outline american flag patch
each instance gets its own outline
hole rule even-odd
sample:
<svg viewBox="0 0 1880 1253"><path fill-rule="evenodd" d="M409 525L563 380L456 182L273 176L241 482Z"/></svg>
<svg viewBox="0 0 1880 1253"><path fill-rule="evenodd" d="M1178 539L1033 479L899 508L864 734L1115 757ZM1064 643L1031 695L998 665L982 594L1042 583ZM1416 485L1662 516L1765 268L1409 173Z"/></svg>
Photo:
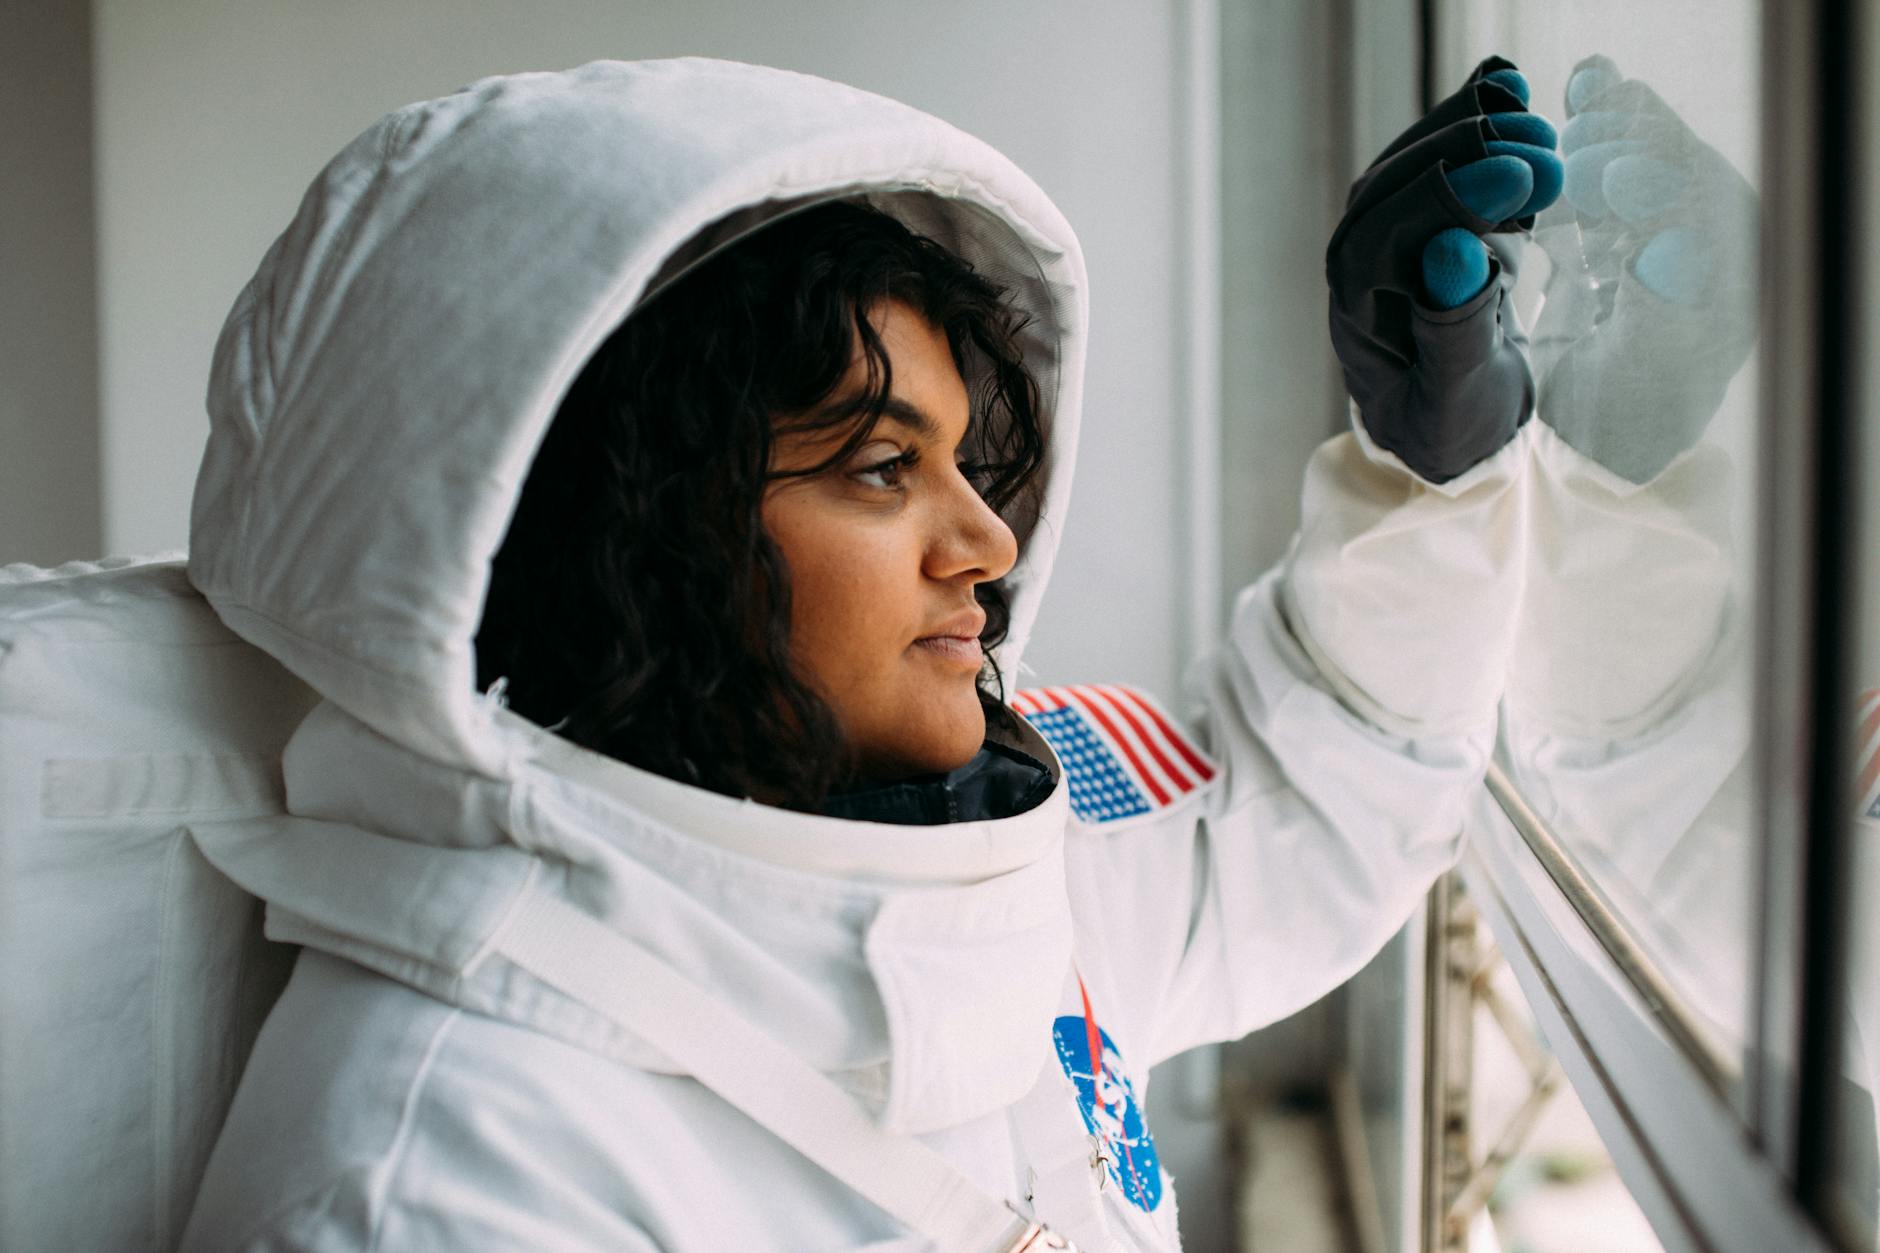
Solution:
<svg viewBox="0 0 1880 1253"><path fill-rule="evenodd" d="M1857 742L1859 749L1856 794L1858 798L1858 813L1867 818L1880 819L1880 688L1866 690L1860 697Z"/></svg>
<svg viewBox="0 0 1880 1253"><path fill-rule="evenodd" d="M1214 762L1177 729L1172 719L1142 693L1120 685L1075 685L1021 690L1011 699L1014 710L1024 716L1049 742L1064 768L1074 815L1085 822L1113 821L1168 808L1213 779L1217 772Z"/></svg>

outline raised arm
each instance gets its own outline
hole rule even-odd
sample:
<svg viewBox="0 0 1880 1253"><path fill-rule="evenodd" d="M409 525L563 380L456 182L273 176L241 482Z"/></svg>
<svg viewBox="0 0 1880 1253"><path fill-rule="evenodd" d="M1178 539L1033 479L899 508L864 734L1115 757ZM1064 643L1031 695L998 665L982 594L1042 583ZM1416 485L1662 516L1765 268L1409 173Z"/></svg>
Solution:
<svg viewBox="0 0 1880 1253"><path fill-rule="evenodd" d="M1154 813L1093 818L1071 848L1079 953L1111 973L1104 991L1144 1035L1138 1046L1149 1062L1203 1042L1234 1038L1308 1004L1354 973L1387 940L1458 851L1464 805L1483 774L1515 631L1526 548L1524 496L1534 385L1509 293L1530 217L1558 194L1562 175L1550 124L1525 110L1527 83L1507 62L1490 59L1456 93L1399 137L1359 179L1327 253L1332 335L1355 404L1353 429L1321 447L1306 470L1302 526L1285 561L1240 595L1226 641L1189 676L1198 740L1218 768L1202 789Z"/></svg>

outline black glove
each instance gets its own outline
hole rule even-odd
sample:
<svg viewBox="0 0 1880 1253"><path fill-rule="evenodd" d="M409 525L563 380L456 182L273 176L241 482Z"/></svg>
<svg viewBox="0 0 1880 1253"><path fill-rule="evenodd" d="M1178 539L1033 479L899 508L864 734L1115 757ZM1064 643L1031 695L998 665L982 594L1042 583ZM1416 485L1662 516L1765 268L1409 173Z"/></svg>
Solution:
<svg viewBox="0 0 1880 1253"><path fill-rule="evenodd" d="M1509 61L1491 57L1476 67L1463 87L1400 135L1356 182L1327 251L1331 339L1364 424L1375 443L1399 456L1418 475L1436 484L1454 478L1504 445L1532 413L1535 389L1522 334L1505 297L1513 285L1518 245L1538 212L1558 196L1563 178L1554 129L1545 119L1526 111L1527 83Z"/></svg>

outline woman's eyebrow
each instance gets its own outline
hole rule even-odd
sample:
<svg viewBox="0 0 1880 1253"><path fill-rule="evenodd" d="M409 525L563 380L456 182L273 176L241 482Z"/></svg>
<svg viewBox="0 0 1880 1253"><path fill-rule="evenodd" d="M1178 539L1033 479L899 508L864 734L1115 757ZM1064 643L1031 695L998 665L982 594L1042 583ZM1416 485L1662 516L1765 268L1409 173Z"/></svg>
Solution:
<svg viewBox="0 0 1880 1253"><path fill-rule="evenodd" d="M883 418L891 419L909 429L922 439L938 442L942 432L942 425L928 412L912 402L898 396L890 396L883 402L880 413ZM816 416L830 419L840 419L852 416L862 408L861 401L851 400L822 408Z"/></svg>
<svg viewBox="0 0 1880 1253"><path fill-rule="evenodd" d="M939 424L923 410L902 398L889 396L882 409L882 416L893 419L913 429L916 434L927 439L936 438L939 432Z"/></svg>

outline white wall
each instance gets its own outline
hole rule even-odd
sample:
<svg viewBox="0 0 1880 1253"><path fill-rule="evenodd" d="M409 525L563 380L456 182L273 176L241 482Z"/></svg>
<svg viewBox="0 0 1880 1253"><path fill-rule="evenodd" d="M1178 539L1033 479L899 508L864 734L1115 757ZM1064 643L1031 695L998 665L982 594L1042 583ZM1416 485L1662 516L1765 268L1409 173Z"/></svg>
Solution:
<svg viewBox="0 0 1880 1253"><path fill-rule="evenodd" d="M1230 0L1222 6L1223 116L1222 380L1223 578L1228 594L1280 558L1299 519L1299 486L1310 451L1345 424L1347 402L1326 326L1325 249L1353 175L1351 121L1358 108L1334 83L1357 80L1374 92L1387 73L1352 69L1349 24L1338 5L1301 5L1268 0ZM1404 102L1401 126L1407 123L1411 102Z"/></svg>
<svg viewBox="0 0 1880 1253"><path fill-rule="evenodd" d="M1179 354L1176 15L1172 7L1115 0L963 0L942 4L871 0L548 5L407 0L404 4L95 0L105 546L116 553L183 545L189 495L206 427L202 397L212 346L224 313L317 169L343 143L384 111L490 73L567 66L600 57L635 58L698 53L771 63L849 81L925 108L1002 148L1055 198L1085 242L1093 284L1093 335L1077 493L1053 591L1038 630L1030 664L1048 681L1121 679L1172 692L1183 608L1177 368Z"/></svg>
<svg viewBox="0 0 1880 1253"><path fill-rule="evenodd" d="M43 3L0 5L0 398L0 564L17 561L46 565L95 556L100 542L96 308L94 300L89 6L86 0L47 0Z"/></svg>

